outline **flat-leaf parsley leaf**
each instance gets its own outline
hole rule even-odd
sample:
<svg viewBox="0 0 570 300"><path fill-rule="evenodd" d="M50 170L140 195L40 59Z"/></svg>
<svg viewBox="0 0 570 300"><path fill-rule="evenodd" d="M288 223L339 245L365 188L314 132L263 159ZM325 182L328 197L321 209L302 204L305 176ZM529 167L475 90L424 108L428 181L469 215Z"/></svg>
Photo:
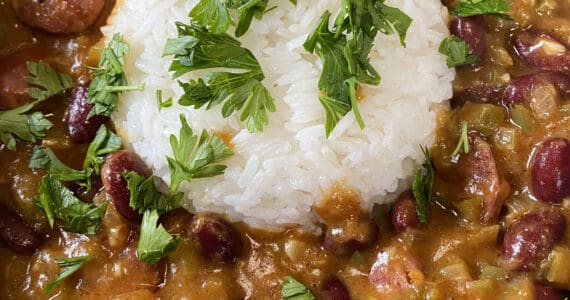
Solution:
<svg viewBox="0 0 570 300"><path fill-rule="evenodd" d="M422 146L421 149L425 157L425 161L421 169L418 169L416 172L412 187L413 194L416 201L416 209L419 221L423 223L427 222L427 208L428 204L431 200L433 195L433 191L435 175L435 169L428 148Z"/></svg>
<svg viewBox="0 0 570 300"><path fill-rule="evenodd" d="M56 258L55 260L58 264L61 269L62 269L57 278L53 281L48 283L44 288L44 294L48 295L67 278L80 269L86 264L92 260L92 256L87 255L85 256L76 257L68 258Z"/></svg>
<svg viewBox="0 0 570 300"><path fill-rule="evenodd" d="M448 67L451 68L458 66L472 64L478 61L479 57L475 55L469 55L470 49L467 43L463 40L455 35L451 35L451 36L445 39L440 43L439 50L440 53L446 55L446 62Z"/></svg>
<svg viewBox="0 0 570 300"><path fill-rule="evenodd" d="M308 288L300 282L290 276L286 276L284 279L284 282L281 288L281 292L283 299L288 300L314 300L316 299L309 288Z"/></svg>
<svg viewBox="0 0 570 300"><path fill-rule="evenodd" d="M513 19L508 15L509 7L509 3L504 0L461 0L460 4L451 10L451 14L464 17L478 15L487 14L492 15L499 18L508 19L508 20Z"/></svg>
<svg viewBox="0 0 570 300"><path fill-rule="evenodd" d="M168 233L162 225L158 224L159 215L156 210L146 210L143 216L137 252L140 260L147 263L157 263L160 259L176 249L180 241L179 237L174 238Z"/></svg>

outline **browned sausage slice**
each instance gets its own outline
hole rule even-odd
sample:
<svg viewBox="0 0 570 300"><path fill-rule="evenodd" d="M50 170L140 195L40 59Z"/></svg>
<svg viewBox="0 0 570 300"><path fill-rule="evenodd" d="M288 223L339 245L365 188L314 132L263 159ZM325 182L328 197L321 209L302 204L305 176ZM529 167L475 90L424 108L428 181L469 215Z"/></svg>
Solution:
<svg viewBox="0 0 570 300"><path fill-rule="evenodd" d="M96 22L105 5L105 0L12 0L12 6L16 14L21 21L30 26L39 28L51 33L62 34L67 34L80 32L88 28Z"/></svg>
<svg viewBox="0 0 570 300"><path fill-rule="evenodd" d="M0 238L15 252L21 254L30 254L41 245L41 237L34 231L32 227L28 224L15 212L9 208L1 204L0 205Z"/></svg>

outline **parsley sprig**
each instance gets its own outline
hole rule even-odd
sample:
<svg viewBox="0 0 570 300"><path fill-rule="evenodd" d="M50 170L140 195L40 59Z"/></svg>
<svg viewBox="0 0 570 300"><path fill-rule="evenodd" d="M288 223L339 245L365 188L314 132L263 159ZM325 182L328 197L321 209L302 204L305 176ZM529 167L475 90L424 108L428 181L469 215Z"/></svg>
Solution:
<svg viewBox="0 0 570 300"><path fill-rule="evenodd" d="M43 62L31 62L27 62L27 68L30 76L25 77L26 82L34 87L28 88L27 92L30 97L38 101L42 101L64 92L74 86L71 77L66 74L58 73L47 64Z"/></svg>
<svg viewBox="0 0 570 300"><path fill-rule="evenodd" d="M473 64L481 59L476 55L469 54L470 48L468 44L462 39L452 34L450 37L444 39L440 44L439 48L439 52L447 57L446 60L447 65L449 68L453 68L457 66Z"/></svg>
<svg viewBox="0 0 570 300"><path fill-rule="evenodd" d="M61 269L61 271L58 276L54 281L48 283L44 288L44 294L47 296L58 286L66 279L81 268L92 260L92 255L87 255L85 256L76 257L68 258L56 258L55 260L58 264Z"/></svg>
<svg viewBox="0 0 570 300"><path fill-rule="evenodd" d="M416 209L419 221L423 223L427 222L427 205L431 200L433 195L433 191L435 175L435 170L431 156L427 147L420 147L425 157L425 161L421 168L416 171L415 177L412 186L412 190L414 197L416 201Z"/></svg>
<svg viewBox="0 0 570 300"><path fill-rule="evenodd" d="M118 104L118 94L121 92L137 90L144 90L144 84L134 86L128 85L124 69L125 57L129 50L129 45L123 39L120 34L116 33L111 40L106 48L101 49L101 58L98 67L90 69L95 75L89 87L88 91L89 103L93 105L92 110L88 113L88 118L98 115L109 116L116 108Z"/></svg>
<svg viewBox="0 0 570 300"><path fill-rule="evenodd" d="M283 299L288 300L314 300L316 299L312 293L310 289L294 278L290 276L286 276L284 279L285 281L281 288L281 292Z"/></svg>
<svg viewBox="0 0 570 300"><path fill-rule="evenodd" d="M235 33L236 38L242 36L249 28L254 17L259 20L266 11L268 0L229 0L225 1L219 0L201 0L192 10L189 16L196 22L207 28L212 32L217 33L226 33L230 25L235 25L236 25ZM237 22L231 17L234 10L239 14L239 18Z"/></svg>
<svg viewBox="0 0 570 300"><path fill-rule="evenodd" d="M129 205L140 213L143 214L145 210L155 210L160 214L161 214L179 207L183 194L179 193L172 195L166 195L158 191L154 183L154 176L144 177L135 172L131 171L123 175L127 183L130 194L130 201Z"/></svg>
<svg viewBox="0 0 570 300"><path fill-rule="evenodd" d="M38 194L34 199L34 203L44 211L47 217L51 228L54 228L55 219L61 219L65 224L63 228L67 232L79 233L94 234L99 225L100 221L106 210L106 203L98 207L92 204L83 202L74 196L73 192L64 186L59 180L48 174L44 176L39 185Z"/></svg>
<svg viewBox="0 0 570 300"><path fill-rule="evenodd" d="M180 241L180 237L172 237L161 224L158 224L159 215L156 210L148 210L144 213L142 221L139 241L137 251L140 260L147 263L157 263L160 259L176 249Z"/></svg>
<svg viewBox="0 0 570 300"><path fill-rule="evenodd" d="M319 100L326 111L325 130L327 138L343 116L353 109L360 127L364 129L365 125L358 110L356 91L359 84L367 84L376 85L380 83L381 77L371 64L368 56L374 45L374 40L378 32L389 34L395 33L399 35L401 44L405 47L405 38L412 19L399 9L385 5L384 1L362 0L343 0L340 10L335 19L332 30L328 27L331 14L328 10L322 15L318 25L304 43L304 47L308 52L317 54L323 62L323 68L318 85L320 92Z"/></svg>
<svg viewBox="0 0 570 300"><path fill-rule="evenodd" d="M457 147L453 150L452 154L452 158L453 157L457 156L463 147L464 154L465 152L466 154L470 152L470 147L468 135L468 124L466 121L462 121L461 124L461 128L460 137L458 141Z"/></svg>
<svg viewBox="0 0 570 300"><path fill-rule="evenodd" d="M492 15L499 18L508 19L508 20L513 19L508 15L509 7L509 3L504 0L461 0L459 5L454 8L450 11L453 15L466 17L470 16L486 14Z"/></svg>
<svg viewBox="0 0 570 300"><path fill-rule="evenodd" d="M219 137L214 134L209 135L204 129L200 136L194 134L192 130L188 124L184 115L180 115L180 120L182 125L178 139L175 135L170 135L170 142L173 153L173 157L167 157L171 179L170 188L171 192L176 192L182 181L190 181L191 179L217 176L224 173L226 166L219 163L223 160L233 155L233 153L225 143Z"/></svg>
<svg viewBox="0 0 570 300"><path fill-rule="evenodd" d="M164 50L163 56L174 55L174 60L170 66L170 70L175 78L192 71L208 69L231 68L233 71L213 72L201 78L187 82L179 82L185 93L179 100L179 104L185 106L192 106L197 109L203 106L209 109L223 102L222 113L223 117L228 117L241 109L240 120L246 122L246 128L251 132L260 132L269 122L268 112L275 112L274 100L267 89L261 81L265 78L259 62L249 50L242 47L239 41L224 33L215 33L196 23L186 24L176 23L178 31L178 38L168 40Z"/></svg>
<svg viewBox="0 0 570 300"><path fill-rule="evenodd" d="M46 169L54 179L67 182L72 181L88 181L90 178L92 173L92 169L78 170L72 168L63 163L50 148L41 148L36 146L32 152L32 156L29 163L29 167L33 169Z"/></svg>
<svg viewBox="0 0 570 300"><path fill-rule="evenodd" d="M83 167L86 169L92 168L97 176L100 172L100 168L104 161L104 155L120 150L122 145L122 138L117 135L110 130L103 124L98 130L95 137L89 146L85 158Z"/></svg>

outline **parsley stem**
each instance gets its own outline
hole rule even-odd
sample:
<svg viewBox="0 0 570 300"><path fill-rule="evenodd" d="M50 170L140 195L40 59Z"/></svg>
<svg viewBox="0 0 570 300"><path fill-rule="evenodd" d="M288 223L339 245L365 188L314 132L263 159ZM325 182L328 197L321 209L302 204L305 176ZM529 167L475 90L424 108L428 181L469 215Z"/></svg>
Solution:
<svg viewBox="0 0 570 300"><path fill-rule="evenodd" d="M461 124L461 134L460 138L456 147L452 153L452 157L458 155L460 150L462 146L463 148L464 153L469 153L470 149L469 145L468 132L468 124L466 121L462 121Z"/></svg>
<svg viewBox="0 0 570 300"><path fill-rule="evenodd" d="M145 83L143 83L138 85L124 86L106 86L105 89L106 92L121 92L139 90L144 90L145 86Z"/></svg>
<svg viewBox="0 0 570 300"><path fill-rule="evenodd" d="M348 82L350 95L351 105L355 115L357 121L361 129L365 129L365 125L361 115L359 111L357 101L356 92L357 84L356 86L357 81L354 77L348 80Z"/></svg>

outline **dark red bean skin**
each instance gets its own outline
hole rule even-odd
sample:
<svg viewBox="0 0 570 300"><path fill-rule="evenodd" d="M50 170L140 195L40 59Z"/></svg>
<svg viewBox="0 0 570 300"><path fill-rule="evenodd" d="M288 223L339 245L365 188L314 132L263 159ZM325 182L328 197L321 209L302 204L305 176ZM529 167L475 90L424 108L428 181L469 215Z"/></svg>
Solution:
<svg viewBox="0 0 570 300"><path fill-rule="evenodd" d="M543 70L547 70L568 73L570 72L570 51L567 46L552 36L544 32L533 30L531 31L524 31L515 35L513 43L515 50L518 55L525 63Z"/></svg>
<svg viewBox="0 0 570 300"><path fill-rule="evenodd" d="M130 194L127 183L123 176L126 173L133 171L143 176L150 176L151 173L142 160L136 153L126 150L122 150L108 155L102 168L101 173L101 180L109 198L119 213L125 218L133 220L138 220L140 217L139 213L137 212L129 206L130 198Z"/></svg>
<svg viewBox="0 0 570 300"><path fill-rule="evenodd" d="M23 55L29 55L27 52L20 55L3 59L0 59L0 110L7 110L16 108L32 101L32 98L26 93L29 86L24 78L29 75L26 64L26 60L23 59Z"/></svg>
<svg viewBox="0 0 570 300"><path fill-rule="evenodd" d="M416 210L416 204L415 199L411 191L408 191L401 194L393 205L391 213L391 217L392 223L396 232L399 233L406 231L409 228L418 228L419 222Z"/></svg>
<svg viewBox="0 0 570 300"><path fill-rule="evenodd" d="M502 97L502 104L507 107L512 104L526 104L529 99L526 99L527 95L538 86L552 84L560 94L561 96L570 97L570 77L561 73L545 71L526 75L517 78L511 81L504 91Z"/></svg>
<svg viewBox="0 0 570 300"><path fill-rule="evenodd" d="M531 167L531 187L533 195L541 202L558 204L570 193L570 142L563 138L552 138L542 143L535 152Z"/></svg>
<svg viewBox="0 0 570 300"><path fill-rule="evenodd" d="M78 143L78 144L91 142L94 138L99 127L107 122L109 118L105 116L95 116L88 118L89 113L93 107L88 101L88 90L89 84L81 83L71 91L71 100L66 115L66 119L69 135L73 142Z"/></svg>
<svg viewBox="0 0 570 300"><path fill-rule="evenodd" d="M457 17L451 21L450 30L452 34L457 36L464 40L469 45L470 49L470 53L478 56L481 58L485 56L486 51L487 47L486 38L486 33L483 25L484 23L482 16L473 16L469 17Z"/></svg>
<svg viewBox="0 0 570 300"><path fill-rule="evenodd" d="M332 276L325 279L322 284L321 291L321 295L320 300L350 300L352 299L349 291L345 284L336 276Z"/></svg>
<svg viewBox="0 0 570 300"><path fill-rule="evenodd" d="M212 213L200 213L193 218L190 224L190 233L200 254L209 259L219 259L228 264L235 263L241 255L243 246L240 234L231 223L217 215Z"/></svg>
<svg viewBox="0 0 570 300"><path fill-rule="evenodd" d="M557 208L547 207L534 212L528 213L510 225L507 229L504 236L502 245L500 262L503 267L509 270L515 270L519 271L528 270L533 270L539 265L541 260L547 257L556 243L560 241L565 233L567 221L566 217Z"/></svg>
<svg viewBox="0 0 570 300"><path fill-rule="evenodd" d="M464 90L455 92L454 97L450 100L450 104L452 108L456 108L462 106L465 102L469 101L479 103L499 103L501 96L501 89L496 88L491 86L487 83L481 82L477 82Z"/></svg>
<svg viewBox="0 0 570 300"><path fill-rule="evenodd" d="M336 225L328 226L322 242L322 247L328 252L336 256L342 257L346 257L351 255L357 251L363 250L371 246L376 240L378 236L378 228L376 224L367 217L362 217L358 218L350 218L341 223Z"/></svg>
<svg viewBox="0 0 570 300"><path fill-rule="evenodd" d="M42 244L42 237L14 211L6 206L0 204L0 237L9 248L15 252L21 254L31 254Z"/></svg>
<svg viewBox="0 0 570 300"><path fill-rule="evenodd" d="M12 6L17 17L24 23L30 26L42 29L48 32L58 34L67 34L80 32L88 28L96 22L105 5L105 0L45 0L41 1L35 0L11 0Z"/></svg>
<svg viewBox="0 0 570 300"><path fill-rule="evenodd" d="M534 284L535 290L535 299L540 300L561 300L562 298L559 292L553 288L539 284Z"/></svg>
<svg viewBox="0 0 570 300"><path fill-rule="evenodd" d="M93 178L91 184L91 188L87 190L87 187L77 185L72 188L73 191L76 197L78 197L81 201L89 203L93 203L93 198L99 193L103 191L103 185L100 178Z"/></svg>

